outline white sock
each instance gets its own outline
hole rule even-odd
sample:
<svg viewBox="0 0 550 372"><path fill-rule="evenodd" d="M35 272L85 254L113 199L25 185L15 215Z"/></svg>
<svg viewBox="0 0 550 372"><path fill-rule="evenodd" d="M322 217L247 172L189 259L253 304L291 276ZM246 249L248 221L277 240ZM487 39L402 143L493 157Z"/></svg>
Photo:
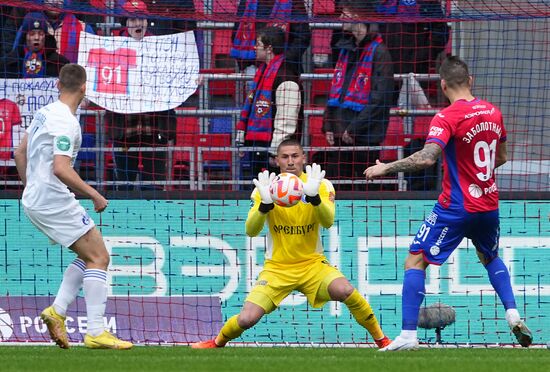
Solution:
<svg viewBox="0 0 550 372"><path fill-rule="evenodd" d="M77 258L68 266L64 273L63 279L53 304L55 311L62 316L66 316L67 309L76 298L82 286L85 268L87 267L83 260Z"/></svg>
<svg viewBox="0 0 550 372"><path fill-rule="evenodd" d="M408 339L417 339L417 330L401 330L401 334L399 335L403 338Z"/></svg>
<svg viewBox="0 0 550 372"><path fill-rule="evenodd" d="M508 323L511 328L513 327L519 323L521 319L519 313L517 309L513 309L511 308L507 310L506 309L506 313L505 317Z"/></svg>
<svg viewBox="0 0 550 372"><path fill-rule="evenodd" d="M104 316L107 298L107 285L106 281L107 275L106 271L98 269L87 269L84 274L83 285L84 294L86 302L87 314L87 333L94 337L100 335L104 330Z"/></svg>

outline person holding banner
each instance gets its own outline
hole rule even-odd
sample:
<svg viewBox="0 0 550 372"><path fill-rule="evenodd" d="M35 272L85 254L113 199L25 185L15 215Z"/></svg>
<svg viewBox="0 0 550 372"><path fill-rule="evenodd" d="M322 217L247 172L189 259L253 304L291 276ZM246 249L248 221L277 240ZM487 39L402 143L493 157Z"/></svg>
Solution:
<svg viewBox="0 0 550 372"><path fill-rule="evenodd" d="M170 139L175 135L176 121L175 110L170 110L132 114L124 114L108 111L107 116L109 123L109 131L114 146L125 149L114 153L115 171L115 180L127 183L116 187L120 191L127 191L137 189L129 183L136 182L138 178L148 184L140 186L140 190L161 190L165 187L161 183L166 180L166 167L167 151L127 151L131 148L142 147L166 147ZM126 19L126 28L121 31L120 36L130 37L137 41L141 41L144 37L149 36L147 15L149 14L147 6L143 1L133 0L126 3L121 9L130 16Z"/></svg>
<svg viewBox="0 0 550 372"><path fill-rule="evenodd" d="M11 52L7 54L0 65L0 77L7 78L26 78L49 77L58 77L60 71L63 66L69 63L69 60L64 56L56 52L56 44L55 39L52 35L48 34L48 23L46 18L43 13L37 12L31 12L26 15L20 29L22 33L19 42Z"/></svg>
<svg viewBox="0 0 550 372"><path fill-rule="evenodd" d="M98 349L130 349L133 344L119 339L105 329L104 318L108 293L107 272L110 258L101 234L86 211L76 199L71 190L92 199L95 212L100 213L107 208L108 202L99 192L84 182L74 170L73 165L81 145L82 137L80 125L76 117L76 112L86 93L86 70L77 64L68 64L61 68L58 85L60 95L58 100L42 108L35 113L33 120L15 154L16 167L24 186L22 201L24 211L31 222L53 242L67 247L77 254L77 258L67 267L57 295L52 305L43 310L41 318L47 326L52 340L61 348L69 348L69 341L65 324L67 308L73 303L82 287L86 303L87 319L87 332L84 339L84 344L87 348Z"/></svg>

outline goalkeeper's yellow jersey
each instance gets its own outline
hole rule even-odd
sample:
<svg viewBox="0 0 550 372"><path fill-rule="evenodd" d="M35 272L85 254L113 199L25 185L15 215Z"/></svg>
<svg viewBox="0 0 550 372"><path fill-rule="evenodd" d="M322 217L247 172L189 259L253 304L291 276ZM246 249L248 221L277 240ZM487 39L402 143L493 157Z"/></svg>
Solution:
<svg viewBox="0 0 550 372"><path fill-rule="evenodd" d="M265 261L265 267L279 268L283 265L299 266L306 265L320 259L325 259L320 234L320 226L328 228L334 223L335 209L335 190L330 181L324 179L320 186L319 193L321 200L321 204L317 206L305 202L305 195L299 203L292 207L282 207L276 205L268 214L262 214L258 209L261 202L261 198L256 188L252 193L251 198L254 203L249 212L246 223L246 231L249 236L257 236L261 231L265 223L268 227ZM304 183L308 180L305 172L299 177Z"/></svg>

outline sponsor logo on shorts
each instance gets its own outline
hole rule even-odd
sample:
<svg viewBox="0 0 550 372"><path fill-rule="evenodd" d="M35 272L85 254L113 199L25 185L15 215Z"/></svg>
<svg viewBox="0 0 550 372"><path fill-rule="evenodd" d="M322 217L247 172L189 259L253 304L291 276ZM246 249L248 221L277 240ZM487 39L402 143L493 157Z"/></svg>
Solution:
<svg viewBox="0 0 550 372"><path fill-rule="evenodd" d="M440 252L440 247L436 245L433 245L430 249L430 254L433 256L437 256Z"/></svg>
<svg viewBox="0 0 550 372"><path fill-rule="evenodd" d="M90 218L87 214L83 214L82 219L82 223L85 225L89 225L90 223Z"/></svg>
<svg viewBox="0 0 550 372"><path fill-rule="evenodd" d="M256 283L256 285L261 286L267 286L268 282L265 280L258 280Z"/></svg>
<svg viewBox="0 0 550 372"><path fill-rule="evenodd" d="M332 190L330 193L329 191L329 200L334 203L335 199L335 194Z"/></svg>
<svg viewBox="0 0 550 372"><path fill-rule="evenodd" d="M449 228L447 227L445 227L440 234L437 241L435 242L436 246L440 246L449 230Z"/></svg>
<svg viewBox="0 0 550 372"><path fill-rule="evenodd" d="M69 150L71 146L71 142L68 136L61 136L56 139L56 147L61 151L67 151Z"/></svg>
<svg viewBox="0 0 550 372"><path fill-rule="evenodd" d="M437 220L438 216L435 212L432 211L426 218L425 220L426 222L427 223L433 226L434 226Z"/></svg>

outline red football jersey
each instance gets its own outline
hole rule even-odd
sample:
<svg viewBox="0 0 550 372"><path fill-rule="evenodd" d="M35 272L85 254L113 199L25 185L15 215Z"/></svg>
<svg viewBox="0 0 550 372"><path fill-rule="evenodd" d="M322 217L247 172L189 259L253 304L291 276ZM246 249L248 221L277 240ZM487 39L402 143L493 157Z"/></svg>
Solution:
<svg viewBox="0 0 550 372"><path fill-rule="evenodd" d="M476 98L471 101L459 100L435 115L431 122L429 132L426 143L435 143L442 147L444 155L443 165L444 171L442 186L443 190L439 197L440 204L446 208L450 206L463 208L469 212L483 212L498 209L498 190L495 180L494 172L497 149L500 144L506 141L506 132L500 110L488 102Z"/></svg>
<svg viewBox="0 0 550 372"><path fill-rule="evenodd" d="M112 51L102 48L90 50L87 62L89 66L96 68L95 80L96 84L92 90L102 93L113 94L119 94L123 95L129 92L128 79L129 69L137 67L137 58L135 50L127 48L122 48Z"/></svg>
<svg viewBox="0 0 550 372"><path fill-rule="evenodd" d="M0 99L0 148L9 148L14 146L13 139L13 127L22 123L19 109L16 103L7 99ZM0 160L8 160L12 158L12 151L0 151Z"/></svg>

